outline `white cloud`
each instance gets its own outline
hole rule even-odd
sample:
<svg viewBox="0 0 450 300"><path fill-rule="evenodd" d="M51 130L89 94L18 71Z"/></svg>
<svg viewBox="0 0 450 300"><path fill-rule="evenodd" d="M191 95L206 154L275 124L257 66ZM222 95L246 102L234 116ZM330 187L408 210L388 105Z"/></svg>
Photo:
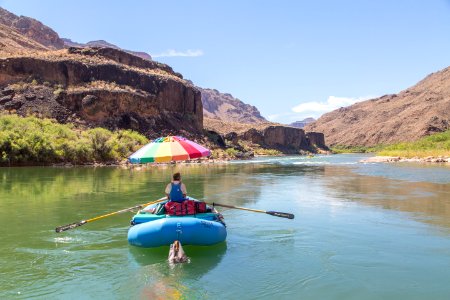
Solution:
<svg viewBox="0 0 450 300"><path fill-rule="evenodd" d="M301 118L302 116L296 113L291 112L287 112L287 113L274 114L267 116L267 119L270 121L274 122L278 122L282 123L287 124L304 119L305 117ZM310 117L312 116L307 116Z"/></svg>
<svg viewBox="0 0 450 300"><path fill-rule="evenodd" d="M302 103L292 108L290 112L269 115L267 119L274 122L289 123L311 117L317 119L323 114L332 111L336 109L354 104L354 103L374 98L377 96L370 96L354 98L350 97L343 97L329 96L327 100L323 102L315 101L308 102Z"/></svg>
<svg viewBox="0 0 450 300"><path fill-rule="evenodd" d="M280 118L283 114L275 114L267 116L267 119L270 121L275 121Z"/></svg>
<svg viewBox="0 0 450 300"><path fill-rule="evenodd" d="M202 50L198 49L194 50L190 49L188 49L185 51L178 51L173 49L169 49L159 54L152 54L151 56L156 58L161 57L196 57L204 55L204 53Z"/></svg>
<svg viewBox="0 0 450 300"><path fill-rule="evenodd" d="M336 109L354 104L354 103L374 98L374 96L360 97L356 98L348 97L343 97L329 96L325 102L321 102L315 101L302 103L292 108L292 111L296 113L310 115L314 117L318 117L325 113Z"/></svg>

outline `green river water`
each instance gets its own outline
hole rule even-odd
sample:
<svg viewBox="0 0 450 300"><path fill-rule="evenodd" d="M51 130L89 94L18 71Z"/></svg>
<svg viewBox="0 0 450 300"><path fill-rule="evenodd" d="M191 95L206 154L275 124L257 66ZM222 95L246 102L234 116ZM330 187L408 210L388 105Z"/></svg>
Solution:
<svg viewBox="0 0 450 300"><path fill-rule="evenodd" d="M363 155L336 155L332 156L263 158L223 165L181 165L129 170L116 167L65 167L0 168L0 299L312 299L450 299L450 165L358 163ZM291 220L231 209L222 209L228 229L227 242L211 247L184 247L191 263L170 266L167 261L168 247L157 249L141 249L128 245L126 238L131 212L90 223L76 229L58 234L54 232L54 227L151 201L160 197L174 170L181 171L190 196L205 200L259 209L292 212L297 218Z"/></svg>

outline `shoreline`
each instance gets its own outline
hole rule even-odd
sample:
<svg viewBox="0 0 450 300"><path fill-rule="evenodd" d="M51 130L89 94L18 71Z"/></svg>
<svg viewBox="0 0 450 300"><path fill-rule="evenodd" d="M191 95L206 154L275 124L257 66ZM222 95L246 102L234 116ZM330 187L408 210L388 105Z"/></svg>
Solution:
<svg viewBox="0 0 450 300"><path fill-rule="evenodd" d="M17 167L59 167L63 168L78 167L120 167L126 169L130 169L156 167L162 166L177 165L199 165L228 164L232 161L243 161L250 160L254 158L263 157L279 157L288 156L291 154L278 154L276 155L255 155L251 157L237 157L207 158L187 160L183 161L161 162L157 162L138 164L133 164L126 160L119 161L99 162L91 162L78 164L69 162L53 163L41 164L34 162L23 164L0 165L0 168ZM298 154L298 156L313 156L318 154L310 154L306 155Z"/></svg>
<svg viewBox="0 0 450 300"><path fill-rule="evenodd" d="M199 160L176 161L172 162L161 162L138 164L133 164L127 161L93 162L79 164L75 164L70 162L57 163L39 164L37 163L21 164L1 165L0 168L19 167L59 167L63 168L78 167L119 167L127 169L142 168L183 164L196 165L223 164L227 164L231 159L203 159ZM232 159L235 160L246 160L244 159Z"/></svg>
<svg viewBox="0 0 450 300"><path fill-rule="evenodd" d="M423 157L424 158L417 157L409 158L397 156L375 156L367 159L361 160L358 162L363 163L384 163L407 162L430 163L441 163L446 164L450 163L450 157L446 156L436 156L438 157L433 156Z"/></svg>

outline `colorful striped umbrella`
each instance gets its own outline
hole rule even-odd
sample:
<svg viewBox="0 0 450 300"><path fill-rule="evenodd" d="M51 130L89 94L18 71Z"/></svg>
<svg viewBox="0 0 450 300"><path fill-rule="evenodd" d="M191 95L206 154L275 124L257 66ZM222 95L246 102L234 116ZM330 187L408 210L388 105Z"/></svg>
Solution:
<svg viewBox="0 0 450 300"><path fill-rule="evenodd" d="M144 146L129 157L129 161L132 163L167 162L181 160L185 160L209 156L211 151L198 144L179 136L168 136L155 139L150 143Z"/></svg>

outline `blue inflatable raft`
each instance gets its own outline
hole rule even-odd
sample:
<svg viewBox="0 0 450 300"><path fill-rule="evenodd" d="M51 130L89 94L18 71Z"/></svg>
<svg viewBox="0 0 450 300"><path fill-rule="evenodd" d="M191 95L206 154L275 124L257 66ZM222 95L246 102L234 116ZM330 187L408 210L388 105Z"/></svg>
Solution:
<svg viewBox="0 0 450 300"><path fill-rule="evenodd" d="M182 245L201 245L203 246L216 244L225 241L227 234L225 224L221 215L212 207L211 212L182 216L172 216L164 214L156 214L151 212L153 208L158 208L157 203L140 211L134 216L131 222L132 226L128 232L128 240L129 244L140 247L157 247L171 244L176 240L180 241Z"/></svg>

